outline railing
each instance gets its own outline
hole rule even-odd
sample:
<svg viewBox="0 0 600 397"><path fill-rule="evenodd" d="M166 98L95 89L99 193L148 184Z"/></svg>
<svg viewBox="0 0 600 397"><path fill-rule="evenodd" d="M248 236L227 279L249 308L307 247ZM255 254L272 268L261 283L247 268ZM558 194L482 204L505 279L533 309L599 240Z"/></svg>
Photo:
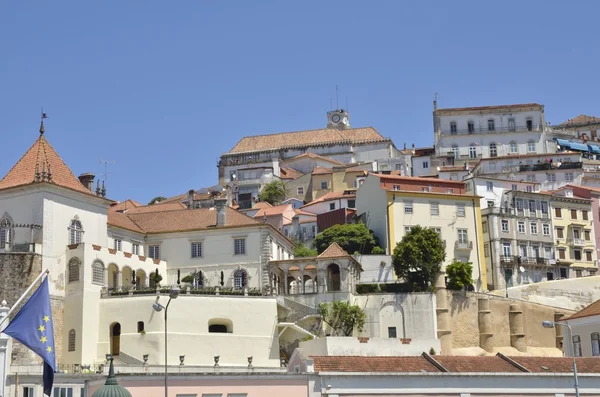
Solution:
<svg viewBox="0 0 600 397"><path fill-rule="evenodd" d="M455 250L471 250L473 247L473 242L471 241L459 242L461 241L456 241L455 244Z"/></svg>
<svg viewBox="0 0 600 397"><path fill-rule="evenodd" d="M236 289L216 287L190 288L184 286L181 289L181 294L190 295L200 295L223 296L263 296L264 294L259 290L254 288L250 289L246 288L242 289ZM151 288L145 289L132 289L125 291L108 290L102 292L102 296L125 296L148 295L169 294L172 290L172 288L159 288L157 289Z"/></svg>
<svg viewBox="0 0 600 397"><path fill-rule="evenodd" d="M442 134L455 135L464 135L484 133L509 132L522 132L526 131L533 132L539 132L541 128L537 127L535 128L527 126L516 126L498 127L494 126L491 130L487 125L483 127L476 127L464 129L446 130L442 130Z"/></svg>
<svg viewBox="0 0 600 397"><path fill-rule="evenodd" d="M501 256L500 261L505 264L514 264L518 262L518 257L516 256Z"/></svg>
<svg viewBox="0 0 600 397"><path fill-rule="evenodd" d="M574 238L572 239L567 239L567 244L578 246L585 246L587 242L586 241L586 240L579 238Z"/></svg>
<svg viewBox="0 0 600 397"><path fill-rule="evenodd" d="M561 169L578 169L582 168L583 164L582 162L568 162L557 164L559 163L542 162L544 163L528 164L523 164L518 166L519 172L538 171L542 170Z"/></svg>

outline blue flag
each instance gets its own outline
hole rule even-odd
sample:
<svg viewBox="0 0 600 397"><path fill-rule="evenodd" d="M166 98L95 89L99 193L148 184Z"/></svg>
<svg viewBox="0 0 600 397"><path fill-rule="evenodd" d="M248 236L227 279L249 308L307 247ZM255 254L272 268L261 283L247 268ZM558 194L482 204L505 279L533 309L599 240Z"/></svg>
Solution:
<svg viewBox="0 0 600 397"><path fill-rule="evenodd" d="M56 367L53 324L52 317L48 285L48 279L47 276L38 288L14 318L3 332L17 340L40 356L44 361L43 381L44 385L44 394L50 396L52 389Z"/></svg>

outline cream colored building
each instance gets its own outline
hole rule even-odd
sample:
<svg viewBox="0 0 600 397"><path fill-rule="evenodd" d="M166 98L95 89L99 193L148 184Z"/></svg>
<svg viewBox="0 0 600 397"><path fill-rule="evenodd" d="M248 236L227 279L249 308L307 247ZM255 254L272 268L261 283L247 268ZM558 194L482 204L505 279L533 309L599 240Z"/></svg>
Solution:
<svg viewBox="0 0 600 397"><path fill-rule="evenodd" d="M473 266L473 277L476 291L486 290L487 286L485 263L483 257L483 242L481 226L480 197L466 193L466 183L428 178L403 177L390 175L370 174L357 191L356 197L358 214L363 216L368 228L373 230L383 248L391 254L396 245L409 230L413 226L419 225L435 229L445 244L446 252L446 259L443 264L443 268L455 259L471 262Z"/></svg>
<svg viewBox="0 0 600 397"><path fill-rule="evenodd" d="M565 355L569 356L584 357L600 357L600 300L598 300L571 316L561 319L561 323L567 323L572 329L571 341L567 340L564 344Z"/></svg>

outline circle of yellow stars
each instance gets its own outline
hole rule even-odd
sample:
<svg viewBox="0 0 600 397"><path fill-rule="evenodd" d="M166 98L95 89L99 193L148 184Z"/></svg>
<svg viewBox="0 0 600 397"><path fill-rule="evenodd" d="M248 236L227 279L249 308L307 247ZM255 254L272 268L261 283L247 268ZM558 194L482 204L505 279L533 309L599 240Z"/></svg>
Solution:
<svg viewBox="0 0 600 397"><path fill-rule="evenodd" d="M45 343L47 343L47 337L43 334L46 330L46 326L44 324L48 323L50 319L48 315L45 315L43 318L44 325L40 325L38 329L41 333L40 342ZM52 351L52 347L47 345L46 350L49 353L53 352Z"/></svg>

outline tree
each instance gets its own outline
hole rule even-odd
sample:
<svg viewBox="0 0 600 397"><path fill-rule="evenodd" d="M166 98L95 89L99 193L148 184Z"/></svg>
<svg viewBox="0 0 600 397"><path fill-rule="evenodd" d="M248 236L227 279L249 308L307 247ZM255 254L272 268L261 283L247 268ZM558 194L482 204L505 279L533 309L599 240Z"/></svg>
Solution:
<svg viewBox="0 0 600 397"><path fill-rule="evenodd" d="M320 254L329 247L333 242L337 242L345 251L351 254L357 253L361 254L365 253L368 254L372 252L374 247L378 247L378 242L372 231L367 228L363 223L351 224L335 225L318 234L315 239L315 246Z"/></svg>
<svg viewBox="0 0 600 397"><path fill-rule="evenodd" d="M438 234L434 229L426 228L417 225L412 227L410 231L404 236L394 249L392 257L392 262L396 275L401 278L410 283L415 292L423 292L429 290L434 283L434 278L439 271L446 255L444 246Z"/></svg>
<svg viewBox="0 0 600 397"><path fill-rule="evenodd" d="M316 257L318 254L317 250L315 249L310 248L303 245L297 245L295 249L294 250L294 257L298 258L301 257Z"/></svg>
<svg viewBox="0 0 600 397"><path fill-rule="evenodd" d="M148 205L152 205L160 202L166 200L166 197L162 196L155 196L148 204Z"/></svg>
<svg viewBox="0 0 600 397"><path fill-rule="evenodd" d="M471 262L464 262L454 259L452 263L447 266L445 270L448 280L447 288L453 290L462 290L471 285L472 285L473 281L472 277L473 267Z"/></svg>
<svg viewBox="0 0 600 397"><path fill-rule="evenodd" d="M331 327L336 334L340 333L344 336L351 336L355 328L359 333L363 330L366 319L366 314L359 305L350 305L348 302L336 301L334 302L324 302L319 304L318 309L323 321Z"/></svg>
<svg viewBox="0 0 600 397"><path fill-rule="evenodd" d="M283 181L275 180L265 185L259 194L260 201L265 201L272 205L278 204L285 200L287 193L286 185Z"/></svg>

